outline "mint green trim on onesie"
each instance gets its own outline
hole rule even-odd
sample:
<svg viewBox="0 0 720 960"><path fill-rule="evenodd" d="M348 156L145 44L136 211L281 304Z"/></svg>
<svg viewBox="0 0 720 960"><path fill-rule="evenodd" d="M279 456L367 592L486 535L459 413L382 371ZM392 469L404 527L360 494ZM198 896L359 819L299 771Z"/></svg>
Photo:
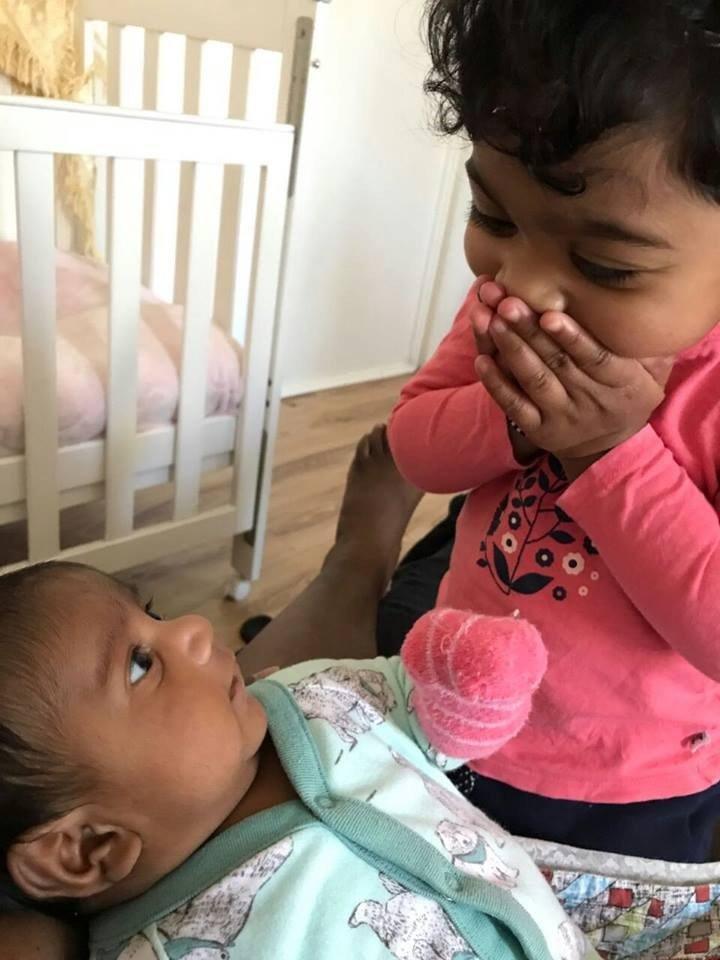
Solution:
<svg viewBox="0 0 720 960"><path fill-rule="evenodd" d="M411 686L399 659L362 661L319 661L290 668L251 688L267 712L271 739L299 799L258 814L216 836L146 894L95 919L91 929L91 949L94 960L333 960L342 956L384 960L583 960L595 954L564 914L543 877L516 842L464 800L439 769L454 763L434 752L418 726L411 704Z"/></svg>

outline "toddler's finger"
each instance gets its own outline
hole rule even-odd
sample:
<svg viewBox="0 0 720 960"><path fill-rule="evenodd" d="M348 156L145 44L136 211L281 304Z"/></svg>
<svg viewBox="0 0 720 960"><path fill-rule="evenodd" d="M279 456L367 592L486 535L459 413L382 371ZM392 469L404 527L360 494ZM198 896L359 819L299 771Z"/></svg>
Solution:
<svg viewBox="0 0 720 960"><path fill-rule="evenodd" d="M652 358L639 361L645 369L649 372L658 385L664 388L666 386L675 363L675 358Z"/></svg>
<svg viewBox="0 0 720 960"><path fill-rule="evenodd" d="M492 280L489 280L482 284L479 290L479 296L483 303L495 311L507 294L503 286Z"/></svg>
<svg viewBox="0 0 720 960"><path fill-rule="evenodd" d="M544 331L539 322L539 316L523 301L515 297L509 297L500 304L497 314L500 319L505 321L516 334L520 336L557 376L564 382L569 382L574 370L570 357L558 343Z"/></svg>
<svg viewBox="0 0 720 960"><path fill-rule="evenodd" d="M476 373L490 395L504 414L526 434L532 433L542 425L542 416L539 410L525 394L502 372L497 364L490 357L482 356L475 361Z"/></svg>
<svg viewBox="0 0 720 960"><path fill-rule="evenodd" d="M499 316L508 321L513 322L529 321L537 318L537 314L523 301L516 297L506 297L496 308Z"/></svg>
<svg viewBox="0 0 720 960"><path fill-rule="evenodd" d="M483 303L480 292L484 284L488 282L492 278L488 275L483 274L478 276L477 276L471 288L474 293L475 298L479 303Z"/></svg>
<svg viewBox="0 0 720 960"><path fill-rule="evenodd" d="M614 354L585 330L572 318L566 314L554 311L544 314L540 319L540 326L553 340L561 346L574 362L576 366L595 381L608 386L618 385L620 374L625 361ZM621 378L627 379L627 369Z"/></svg>
<svg viewBox="0 0 720 960"><path fill-rule="evenodd" d="M494 313L482 303L478 302L473 304L470 310L470 320L476 343L477 350L479 354L490 354L494 353L495 349L493 342L489 335L489 327Z"/></svg>
<svg viewBox="0 0 720 960"><path fill-rule="evenodd" d="M565 385L532 346L525 340L509 325L498 316L491 325L490 334L509 373L511 379L517 383L525 395L542 411L546 413L567 403L568 396Z"/></svg>

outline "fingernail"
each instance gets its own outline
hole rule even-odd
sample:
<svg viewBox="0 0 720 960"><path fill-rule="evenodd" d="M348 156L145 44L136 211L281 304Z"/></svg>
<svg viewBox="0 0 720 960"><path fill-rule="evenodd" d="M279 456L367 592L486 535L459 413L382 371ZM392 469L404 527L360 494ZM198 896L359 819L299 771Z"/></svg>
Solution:
<svg viewBox="0 0 720 960"><path fill-rule="evenodd" d="M503 295L503 291L495 281L489 280L481 286L481 293L485 299L486 298L496 300Z"/></svg>
<svg viewBox="0 0 720 960"><path fill-rule="evenodd" d="M507 325L501 317L495 316L491 322L491 329L493 332L502 333L506 332L508 329Z"/></svg>
<svg viewBox="0 0 720 960"><path fill-rule="evenodd" d="M559 317L550 315L543 318L542 326L549 332L556 333L561 332L563 325L562 321Z"/></svg>

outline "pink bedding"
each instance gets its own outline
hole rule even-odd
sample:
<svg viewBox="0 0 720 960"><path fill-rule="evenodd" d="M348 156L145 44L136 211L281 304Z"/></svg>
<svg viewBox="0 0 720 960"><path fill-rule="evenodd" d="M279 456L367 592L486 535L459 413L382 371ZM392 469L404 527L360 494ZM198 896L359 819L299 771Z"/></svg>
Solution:
<svg viewBox="0 0 720 960"><path fill-rule="evenodd" d="M108 305L108 270L104 266L76 255L57 253L57 356L59 443L62 447L102 436L106 421ZM158 301L147 289L142 293L138 372L138 431L173 422L178 406L183 307ZM23 385L21 327L21 300L18 251L15 243L0 242L0 447L16 452L24 449ZM214 323L211 328L205 411L206 416L236 412L243 394L241 351Z"/></svg>

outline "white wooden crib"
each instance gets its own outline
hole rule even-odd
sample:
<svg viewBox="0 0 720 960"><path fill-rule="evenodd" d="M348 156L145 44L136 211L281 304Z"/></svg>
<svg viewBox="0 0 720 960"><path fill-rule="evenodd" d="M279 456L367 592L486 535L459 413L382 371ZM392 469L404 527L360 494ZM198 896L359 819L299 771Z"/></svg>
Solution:
<svg viewBox="0 0 720 960"><path fill-rule="evenodd" d="M294 141L293 126L277 123L277 116L300 116L314 0L263 0L262 4L209 0L201 5L129 0L86 0L79 37L92 43L98 20L107 40L108 80L101 97L112 105L82 105L11 96L0 98L0 155L12 158L23 303L22 322L25 452L0 457L0 525L27 520L27 563L58 557L89 563L107 571L123 569L211 541L232 537L236 578L229 592L240 600L260 573L280 394L276 367L279 326L279 295ZM61 153L97 158L95 211L97 246L109 265L107 425L102 438L57 447L55 256L62 228L56 215L55 157ZM185 307L177 422L138 434L136 427L138 333L141 284ZM214 318L244 349L244 397L237 415L205 416L205 381L210 323ZM62 550L59 518L64 508L102 500L104 537ZM172 519L137 529L135 514L136 491L166 483L172 484ZM201 509L202 476L232 465L231 493L223 506Z"/></svg>

